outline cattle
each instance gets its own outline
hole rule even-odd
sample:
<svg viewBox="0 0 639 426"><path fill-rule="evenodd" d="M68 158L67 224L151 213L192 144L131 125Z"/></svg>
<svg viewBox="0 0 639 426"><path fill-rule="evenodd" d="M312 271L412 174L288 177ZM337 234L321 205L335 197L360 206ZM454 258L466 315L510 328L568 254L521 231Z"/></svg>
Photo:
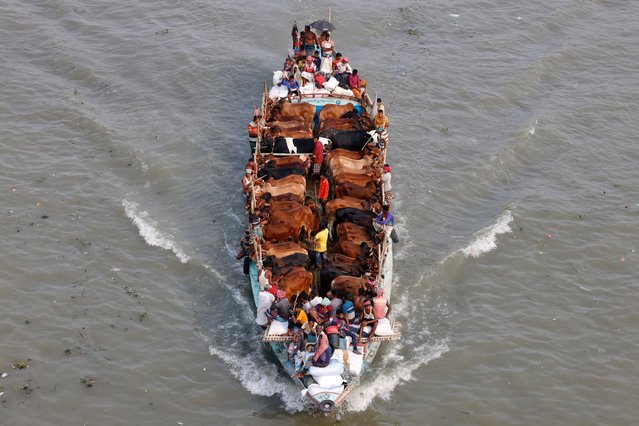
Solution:
<svg viewBox="0 0 639 426"><path fill-rule="evenodd" d="M268 182L259 187L259 194L268 193L272 196L278 196L286 194L291 194L295 196L299 199L303 199L305 195L306 191L306 184L292 183L282 185L280 184L273 184ZM301 177L298 175L291 175L279 180L282 180L294 176Z"/></svg>
<svg viewBox="0 0 639 426"><path fill-rule="evenodd" d="M337 210L336 213L335 225L344 222L349 222L354 223L361 226L372 226L372 219L378 215L370 211L362 210L355 208L343 208Z"/></svg>
<svg viewBox="0 0 639 426"><path fill-rule="evenodd" d="M273 153L277 153L300 154L304 153L309 154L313 152L314 142L312 131L309 135L300 133L298 137L278 137L273 140Z"/></svg>
<svg viewBox="0 0 639 426"><path fill-rule="evenodd" d="M330 118L321 122L319 133L329 129L338 130L358 130L362 128L358 121L352 118Z"/></svg>
<svg viewBox="0 0 639 426"><path fill-rule="evenodd" d="M310 128L304 121L301 117L282 117L282 120L274 120L267 123L269 129L279 128L280 129L285 129L296 128L301 127Z"/></svg>
<svg viewBox="0 0 639 426"><path fill-rule="evenodd" d="M326 155L330 164L331 159L337 157L343 157L350 158L355 160L359 160L363 158L365 154L364 151L352 151L341 148L333 149Z"/></svg>
<svg viewBox="0 0 639 426"><path fill-rule="evenodd" d="M355 258L362 262L366 261L371 254L372 253L371 248L368 244L364 242L357 244L352 241L345 241L338 241L333 247L334 252L342 254L346 256Z"/></svg>
<svg viewBox="0 0 639 426"><path fill-rule="evenodd" d="M349 222L341 222L336 227L337 237L339 241L353 241L357 243L372 241L376 236L371 226L363 226L359 225Z"/></svg>
<svg viewBox="0 0 639 426"><path fill-rule="evenodd" d="M268 183L275 186L284 185L294 183L305 185L306 183L306 179L304 176L296 175L290 175L279 179L275 179L271 178L266 182Z"/></svg>
<svg viewBox="0 0 639 426"><path fill-rule="evenodd" d="M298 203L302 204L303 198L298 195L289 193L285 193L280 195L274 195L269 192L262 192L256 200L256 208L262 208L265 204L275 202L294 201Z"/></svg>
<svg viewBox="0 0 639 426"><path fill-rule="evenodd" d="M268 224L263 225L263 236L267 241L276 242L294 241L298 240L300 235L302 226L298 224L282 223Z"/></svg>
<svg viewBox="0 0 639 426"><path fill-rule="evenodd" d="M300 230L302 226L308 231L309 230L315 231L319 230L320 221L317 212L306 206L301 206L290 209L284 209L282 210L271 208L270 214L268 220L268 225L279 224L289 224L295 227L299 226ZM299 235L299 231L297 231L295 235Z"/></svg>
<svg viewBox="0 0 639 426"><path fill-rule="evenodd" d="M356 297L358 294L360 288L364 288L364 280L360 277L347 276L343 275L344 276L338 276L333 279L331 283L331 290L345 292L350 294L351 296Z"/></svg>
<svg viewBox="0 0 639 426"><path fill-rule="evenodd" d="M327 265L320 271L320 280L321 292L325 292L330 290L330 286L332 281L338 276L345 275L356 277L361 275L363 271L362 267L356 264L350 265Z"/></svg>
<svg viewBox="0 0 639 426"><path fill-rule="evenodd" d="M266 141L270 139L275 140L279 138L301 138L299 139L313 138L313 131L305 126L301 128L285 129L274 129L268 132Z"/></svg>
<svg viewBox="0 0 639 426"><path fill-rule="evenodd" d="M313 280L313 274L305 269L306 268L299 266L301 267L294 267L287 271L284 275L274 276L272 282L276 284L278 288L286 292L286 297L290 299L303 291L310 293L311 287Z"/></svg>
<svg viewBox="0 0 639 426"><path fill-rule="evenodd" d="M331 200L326 204L325 210L326 216L326 220L330 229L332 229L332 225L335 218L336 211L339 209L348 207L355 208L363 210L368 210L370 206L368 201L351 197L344 197Z"/></svg>
<svg viewBox="0 0 639 426"><path fill-rule="evenodd" d="M277 156L270 154L263 157L263 161L264 167L279 167L288 166L286 167L295 166L306 166L306 161L301 158L297 156Z"/></svg>
<svg viewBox="0 0 639 426"><path fill-rule="evenodd" d="M315 106L307 103L287 103L283 99L274 104L271 110L271 117L279 120L283 117L301 117L309 127L311 126L315 116Z"/></svg>
<svg viewBox="0 0 639 426"><path fill-rule="evenodd" d="M270 267L273 274L276 275L280 275L284 274L294 267L307 267L309 260L309 256L306 254L299 253L295 253L278 259L274 256L270 256L263 259L263 267Z"/></svg>
<svg viewBox="0 0 639 426"><path fill-rule="evenodd" d="M293 174L302 176L306 176L307 172L306 168L302 166L293 166L291 167L262 167L258 172L258 177L262 178L262 177L266 178L281 179L288 176Z"/></svg>
<svg viewBox="0 0 639 426"><path fill-rule="evenodd" d="M374 131L356 130L334 130L330 129L319 133L320 136L331 140L332 149L341 148L353 151L363 150L373 138Z"/></svg>
<svg viewBox="0 0 639 426"><path fill-rule="evenodd" d="M379 161L379 157L376 155L364 155L359 159L355 159L345 155L334 154L334 155L329 156L328 162L331 169L335 169L339 167L348 167L349 169L358 170L368 166L376 166Z"/></svg>
<svg viewBox="0 0 639 426"><path fill-rule="evenodd" d="M345 182L351 182L360 185L366 185L367 182L373 182L377 185L379 185L381 176L381 171L370 171L366 169L355 172L345 169L339 169L333 172L333 178L335 185Z"/></svg>
<svg viewBox="0 0 639 426"><path fill-rule="evenodd" d="M320 123L328 119L333 118L340 118L344 116L344 114L354 111L354 105L348 103L344 105L339 105L331 104L325 105L320 111L319 115L319 119Z"/></svg>
<svg viewBox="0 0 639 426"><path fill-rule="evenodd" d="M341 197L348 196L356 198L360 198L366 200L370 200L377 194L378 188L374 182L367 182L365 186L360 185L350 182L344 182L339 184L335 185L335 193L336 197Z"/></svg>
<svg viewBox="0 0 639 426"><path fill-rule="evenodd" d="M266 242L261 246L262 252L265 257L269 257L271 256L276 258L281 259L294 254L302 254L308 256L308 251L304 248L295 243L291 242L284 242L275 244L270 242Z"/></svg>

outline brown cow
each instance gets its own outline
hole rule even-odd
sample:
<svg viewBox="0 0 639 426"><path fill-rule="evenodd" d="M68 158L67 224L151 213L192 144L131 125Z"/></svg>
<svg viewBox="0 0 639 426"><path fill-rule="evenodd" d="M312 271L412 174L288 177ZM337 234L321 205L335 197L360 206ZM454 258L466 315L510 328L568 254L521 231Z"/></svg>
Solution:
<svg viewBox="0 0 639 426"><path fill-rule="evenodd" d="M365 261L372 253L371 248L368 244L364 242L360 244L357 244L352 241L339 241L333 246L333 249L336 253L340 253L346 256L356 258L361 261Z"/></svg>
<svg viewBox="0 0 639 426"><path fill-rule="evenodd" d="M282 119L279 117L301 117L308 126L311 126L315 116L315 106L307 103L286 103L283 99L274 104L271 110L271 118Z"/></svg>
<svg viewBox="0 0 639 426"><path fill-rule="evenodd" d="M340 167L347 167L356 170L361 169L367 166L374 166L378 163L379 159L374 156L366 155L362 158L358 160L356 160L345 156L335 155L329 158L329 166L333 169Z"/></svg>
<svg viewBox="0 0 639 426"><path fill-rule="evenodd" d="M358 244L365 242L371 246L371 248L374 243L371 241L373 236L368 228L348 222L342 222L337 225L337 235L339 241L352 241Z"/></svg>
<svg viewBox="0 0 639 426"><path fill-rule="evenodd" d="M291 194L295 196L300 199L304 198L306 191L306 184L293 183L282 185L274 185L270 183L266 183L258 189L259 194L269 193L273 196L278 196L286 194Z"/></svg>
<svg viewBox="0 0 639 426"><path fill-rule="evenodd" d="M291 299L293 297L303 291L308 293L310 292L313 279L313 274L305 269L304 267L294 267L285 274L279 276L273 277L272 281L276 284L278 288L285 291L287 298Z"/></svg>
<svg viewBox="0 0 639 426"><path fill-rule="evenodd" d="M265 240L273 242L297 241L299 237L301 230L301 225L295 224L285 223L267 224L269 223L263 225L263 235Z"/></svg>
<svg viewBox="0 0 639 426"><path fill-rule="evenodd" d="M327 155L328 160L330 164L331 159L335 157L342 156L353 159L357 160L362 159L365 153L362 151L352 151L342 148L338 148L330 151Z"/></svg>
<svg viewBox="0 0 639 426"><path fill-rule="evenodd" d="M262 252L264 256L273 256L279 259L293 254L301 254L308 255L308 251L297 244L292 242L284 242L275 244L269 242L265 242L262 246Z"/></svg>
<svg viewBox="0 0 639 426"><path fill-rule="evenodd" d="M277 156L270 154L263 157L263 165L269 165L273 164L278 167L304 166L306 166L307 162L302 160L299 156Z"/></svg>
<svg viewBox="0 0 639 426"><path fill-rule="evenodd" d="M306 206L301 206L291 209L278 210L272 208L270 214L268 221L269 224L284 224L299 225L300 229L303 225L307 231L311 230L315 231L319 230L319 226L320 224L317 212ZM299 231L296 235L299 235Z"/></svg>
<svg viewBox="0 0 639 426"><path fill-rule="evenodd" d="M357 296L360 288L364 288L364 282L363 278L359 277L347 276L343 275L335 278L331 283L331 290L346 292L350 294L354 297Z"/></svg>
<svg viewBox="0 0 639 426"><path fill-rule="evenodd" d="M330 129L337 130L358 130L362 128L358 121L352 118L330 118L325 120L321 123L319 132L321 133L326 130Z"/></svg>
<svg viewBox="0 0 639 426"><path fill-rule="evenodd" d="M371 200L377 193L378 188L373 181L368 181L364 186L360 185L350 182L345 182L335 185L335 191L336 197L341 197L348 196L362 199L367 200Z"/></svg>
<svg viewBox="0 0 639 426"><path fill-rule="evenodd" d="M340 197L342 198L337 198L330 201L326 204L325 213L326 211L326 219L330 229L332 229L332 225L335 218L336 211L341 208L349 207L352 208L356 208L364 210L368 210L370 206L368 201L351 197Z"/></svg>
<svg viewBox="0 0 639 426"><path fill-rule="evenodd" d="M274 139L279 137L299 139L306 139L313 138L313 131L305 127L304 128L292 129L283 129L276 131L272 129L269 133L269 137Z"/></svg>
<svg viewBox="0 0 639 426"><path fill-rule="evenodd" d="M303 176L293 174L280 179L268 178L267 182L274 186L285 185L293 183L305 185L306 183L306 178Z"/></svg>
<svg viewBox="0 0 639 426"><path fill-rule="evenodd" d="M297 202L301 204L303 199L298 195L287 193L279 195L275 195L275 196L268 192L262 192L256 200L256 208L260 209L265 206L265 204L273 202L280 202L293 201Z"/></svg>
<svg viewBox="0 0 639 426"><path fill-rule="evenodd" d="M373 171L367 168L358 171L354 171L347 169L339 168L333 171L333 179L335 184L337 184L348 181L361 185L365 185L368 181L372 181L376 183L380 182L381 175L381 171L377 170Z"/></svg>
<svg viewBox="0 0 639 426"><path fill-rule="evenodd" d="M354 106L348 102L347 104L341 105L329 104L324 106L320 111L319 115L319 119L320 123L330 118L339 118L343 117L346 113L354 111Z"/></svg>

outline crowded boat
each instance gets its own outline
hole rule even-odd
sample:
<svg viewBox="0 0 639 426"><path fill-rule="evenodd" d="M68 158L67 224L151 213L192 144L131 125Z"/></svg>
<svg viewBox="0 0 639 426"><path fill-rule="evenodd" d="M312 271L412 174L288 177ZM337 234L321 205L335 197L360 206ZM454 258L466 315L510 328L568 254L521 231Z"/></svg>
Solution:
<svg viewBox="0 0 639 426"><path fill-rule="evenodd" d="M365 386L365 374L382 342L400 338L399 325L394 319L391 300L392 282L392 245L398 241L392 207L391 166L387 158L389 119L381 98L372 101L368 93L368 83L343 52L337 48L332 36L333 24L322 20L306 25L301 32L295 24L292 30L292 46L280 69L274 70L272 87L265 86L261 105L254 110L248 128L251 155L246 164L241 182L248 225L242 235L237 259L243 261L244 273L249 276L256 309L255 323L264 330L263 341L272 348L282 367L299 387L302 396L328 414L341 404L356 385Z"/></svg>

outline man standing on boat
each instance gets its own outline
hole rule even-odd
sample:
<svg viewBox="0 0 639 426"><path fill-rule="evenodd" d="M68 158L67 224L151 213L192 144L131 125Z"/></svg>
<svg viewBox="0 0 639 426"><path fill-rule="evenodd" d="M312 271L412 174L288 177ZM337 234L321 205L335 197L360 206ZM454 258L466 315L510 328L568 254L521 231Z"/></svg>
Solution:
<svg viewBox="0 0 639 426"><path fill-rule="evenodd" d="M394 226L394 217L390 210L388 205L384 205L382 208L382 212L379 216L374 219L373 224L374 229L378 232L384 230L387 237L390 238L390 236Z"/></svg>
<svg viewBox="0 0 639 426"><path fill-rule="evenodd" d="M326 263L326 258L327 246L329 234L328 228L325 226L322 227L324 228L315 235L316 247L317 258L316 265L320 263L320 259L322 268L324 268Z"/></svg>
<svg viewBox="0 0 639 426"><path fill-rule="evenodd" d="M324 160L324 150L323 145L318 138L314 138L314 145L312 157L312 167L313 165L312 174L312 178L320 174L321 167Z"/></svg>

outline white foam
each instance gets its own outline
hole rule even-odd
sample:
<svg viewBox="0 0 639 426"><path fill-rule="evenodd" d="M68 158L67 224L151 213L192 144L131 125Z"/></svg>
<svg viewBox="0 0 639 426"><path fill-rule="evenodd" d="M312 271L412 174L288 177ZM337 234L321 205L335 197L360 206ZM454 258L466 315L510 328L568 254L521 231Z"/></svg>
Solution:
<svg viewBox="0 0 639 426"><path fill-rule="evenodd" d="M496 240L496 236L505 233L512 232L509 223L513 221L513 217L510 210L506 210L500 215L499 215L496 223L482 229L475 234L476 236L475 240L470 245L460 250L464 255L477 258L483 254L491 251L497 247Z"/></svg>
<svg viewBox="0 0 639 426"><path fill-rule="evenodd" d="M450 349L447 344L447 338L434 344L425 343L416 348L411 350L411 359L407 360L403 360L404 357L399 354L399 345L392 346L391 353L385 354L384 361L392 360L397 363L392 367L383 369L373 380L367 381L353 391L347 400L347 409L351 411L363 411L370 405L374 398L378 397L385 401L389 400L396 386L401 383L412 380L412 372L421 366L426 364L432 360L439 358Z"/></svg>
<svg viewBox="0 0 639 426"><path fill-rule="evenodd" d="M263 357L264 348L260 343L254 352L245 356L232 352L228 352L212 344L206 337L202 335L205 340L209 341L209 353L223 361L229 368L230 373L239 380L243 387L252 394L264 396L271 396L278 395L284 404L284 408L289 412L297 412L305 409L304 403L298 390L290 379L279 374L277 364ZM250 336L250 338L257 341L258 337Z"/></svg>
<svg viewBox="0 0 639 426"><path fill-rule="evenodd" d="M145 241L149 245L163 248L167 250L171 250L178 258L183 263L187 263L191 258L180 249L172 239L171 235L164 234L158 230L158 224L150 218L148 212L140 209L138 204L134 202L130 202L123 198L122 203L125 210L125 214L138 229L140 235Z"/></svg>

